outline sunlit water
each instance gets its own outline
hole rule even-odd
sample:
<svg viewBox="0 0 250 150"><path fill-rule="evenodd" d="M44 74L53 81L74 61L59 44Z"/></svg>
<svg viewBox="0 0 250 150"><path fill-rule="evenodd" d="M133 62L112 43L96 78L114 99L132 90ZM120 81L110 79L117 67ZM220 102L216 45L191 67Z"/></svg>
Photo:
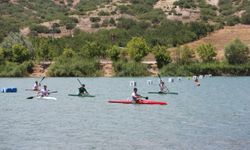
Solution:
<svg viewBox="0 0 250 150"><path fill-rule="evenodd" d="M250 150L250 77L214 77L201 79L201 87L196 87L193 81L184 78L180 81L175 80L172 84L167 82L170 91L179 92L179 95L160 95L146 94L150 91L158 91L158 78L146 77L148 78L78 78L83 82L90 93L97 96L94 98L88 98L70 97L66 94L73 93L77 93L79 84L75 78L46 78L42 83L47 85L50 90L56 90L59 92L50 96L56 97L58 101L48 100L25 99L35 94L33 92L24 90L31 88L35 80L41 80L32 78L0 78L0 87L18 87L18 93L0 93L0 149L5 150L121 150L232 150ZM130 81L136 81L138 90L141 95L148 96L150 100L164 101L170 103L167 105L140 105L112 104L107 102L108 100L123 99L129 98L132 90L132 86L130 86ZM152 80L154 85L148 85L146 80ZM168 81L166 77L162 79Z"/></svg>

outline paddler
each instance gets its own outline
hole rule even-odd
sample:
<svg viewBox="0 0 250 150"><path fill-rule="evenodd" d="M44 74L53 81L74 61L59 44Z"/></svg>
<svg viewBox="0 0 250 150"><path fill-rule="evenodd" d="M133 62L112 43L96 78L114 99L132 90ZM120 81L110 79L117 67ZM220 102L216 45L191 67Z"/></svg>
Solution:
<svg viewBox="0 0 250 150"><path fill-rule="evenodd" d="M42 97L48 96L49 94L49 90L48 90L46 85L44 85L42 89L38 92L38 96L39 95Z"/></svg>
<svg viewBox="0 0 250 150"><path fill-rule="evenodd" d="M79 89L79 94L78 95L88 94L88 92L85 87L85 83L84 85L83 83Z"/></svg>
<svg viewBox="0 0 250 150"><path fill-rule="evenodd" d="M33 91L39 91L40 89L41 84L39 83L37 82L39 81L35 81L35 84L33 86Z"/></svg>
<svg viewBox="0 0 250 150"><path fill-rule="evenodd" d="M131 95L132 99L132 103L139 103L140 98L139 100L139 98L143 97L137 93L137 88L134 88L132 94Z"/></svg>
<svg viewBox="0 0 250 150"><path fill-rule="evenodd" d="M169 91L165 84L161 79L159 85L160 89L160 93L167 92L165 91L169 92Z"/></svg>
<svg viewBox="0 0 250 150"><path fill-rule="evenodd" d="M196 86L200 86L200 83L197 76L196 79L194 81L196 85Z"/></svg>

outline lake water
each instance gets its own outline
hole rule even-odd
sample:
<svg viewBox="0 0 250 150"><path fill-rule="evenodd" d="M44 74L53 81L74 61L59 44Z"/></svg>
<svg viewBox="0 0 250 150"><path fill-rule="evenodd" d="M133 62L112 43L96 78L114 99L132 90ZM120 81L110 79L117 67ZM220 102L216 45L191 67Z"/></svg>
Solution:
<svg viewBox="0 0 250 150"><path fill-rule="evenodd" d="M166 82L171 92L179 92L179 95L160 95L146 94L150 91L158 91L159 78L147 77L143 78L78 78L85 83L88 91L97 97L91 98L68 97L67 94L72 93L77 93L79 85L76 78L46 78L42 83L47 85L50 90L56 90L59 92L51 95L57 98L57 101L49 100L45 100L25 99L35 94L33 92L24 90L31 88L35 80L41 80L37 78L0 78L0 87L18 87L18 93L0 93L0 149L3 150L113 150L250 150L250 77L213 77L201 79L201 87L195 86L193 81L183 77L181 81L176 80L172 83ZM109 100L129 98L132 90L131 81L136 81L139 94L150 97L149 99L168 102L168 105L139 105L113 104L106 102ZM147 80L152 80L153 85L148 85ZM167 77L162 79L168 81Z"/></svg>

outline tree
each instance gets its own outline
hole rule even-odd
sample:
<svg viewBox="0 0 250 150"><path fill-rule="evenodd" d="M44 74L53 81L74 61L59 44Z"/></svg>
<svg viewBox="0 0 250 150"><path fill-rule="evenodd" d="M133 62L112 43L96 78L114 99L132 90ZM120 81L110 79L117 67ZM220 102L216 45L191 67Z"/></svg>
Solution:
<svg viewBox="0 0 250 150"><path fill-rule="evenodd" d="M209 43L210 44L203 44L199 46L196 50L199 56L203 63L204 62L209 62L213 61L215 56L216 56L216 52L214 51L216 51L214 46L213 45Z"/></svg>
<svg viewBox="0 0 250 150"><path fill-rule="evenodd" d="M5 58L8 59L12 59L12 46L15 45L21 45L25 47L31 52L33 52L33 47L31 42L25 38L20 34L19 33L15 33L11 32L12 33L9 33L7 37L5 37L3 41L0 45L4 50Z"/></svg>
<svg viewBox="0 0 250 150"><path fill-rule="evenodd" d="M241 21L243 24L250 24L250 10L247 11L242 14Z"/></svg>
<svg viewBox="0 0 250 150"><path fill-rule="evenodd" d="M159 46L155 46L153 49L153 53L154 53L158 68L160 69L164 66L170 63L171 63L172 59L171 61L170 53L171 52L167 51L167 47L161 46L157 45Z"/></svg>
<svg viewBox="0 0 250 150"><path fill-rule="evenodd" d="M192 63L195 56L194 57L194 53L193 49L192 49L185 45L185 46L179 48L180 55L179 62L177 63L184 64L188 64Z"/></svg>
<svg viewBox="0 0 250 150"><path fill-rule="evenodd" d="M225 47L225 56L229 64L242 64L247 62L248 60L249 48L243 43L238 39L235 39L235 40Z"/></svg>
<svg viewBox="0 0 250 150"><path fill-rule="evenodd" d="M113 45L115 46L111 46L113 47L111 48L107 51L108 55L111 59L111 60L116 61L119 59L120 51L121 53L121 48L117 47L119 46Z"/></svg>
<svg viewBox="0 0 250 150"><path fill-rule="evenodd" d="M14 62L22 63L23 62L29 60L30 56L30 53L28 49L22 45L16 44L12 46L12 48L13 58L12 58Z"/></svg>
<svg viewBox="0 0 250 150"><path fill-rule="evenodd" d="M85 46L83 47L83 51L82 51L84 55L90 58L97 57L104 57L105 55L105 50L103 46L104 45L102 45L98 42L87 42Z"/></svg>
<svg viewBox="0 0 250 150"><path fill-rule="evenodd" d="M70 48L64 48L63 55L63 56L71 58L72 57L76 55L76 53Z"/></svg>
<svg viewBox="0 0 250 150"><path fill-rule="evenodd" d="M133 37L127 44L128 53L131 59L135 60L137 62L141 61L141 59L147 55L149 50L149 47L148 47L146 42L145 39L144 39L140 37Z"/></svg>

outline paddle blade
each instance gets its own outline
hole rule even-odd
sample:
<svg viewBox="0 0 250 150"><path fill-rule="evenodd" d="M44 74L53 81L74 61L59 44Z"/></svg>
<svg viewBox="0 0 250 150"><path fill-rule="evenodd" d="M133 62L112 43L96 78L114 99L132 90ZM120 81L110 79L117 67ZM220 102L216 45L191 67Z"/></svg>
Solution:
<svg viewBox="0 0 250 150"><path fill-rule="evenodd" d="M76 80L78 81L80 85L82 85L81 81L78 79Z"/></svg>
<svg viewBox="0 0 250 150"><path fill-rule="evenodd" d="M35 97L33 96L29 96L31 97L27 97L26 99L33 99Z"/></svg>
<svg viewBox="0 0 250 150"><path fill-rule="evenodd" d="M157 74L160 80L161 80L161 78L160 74Z"/></svg>
<svg viewBox="0 0 250 150"><path fill-rule="evenodd" d="M39 85L45 78L45 76L40 80Z"/></svg>

